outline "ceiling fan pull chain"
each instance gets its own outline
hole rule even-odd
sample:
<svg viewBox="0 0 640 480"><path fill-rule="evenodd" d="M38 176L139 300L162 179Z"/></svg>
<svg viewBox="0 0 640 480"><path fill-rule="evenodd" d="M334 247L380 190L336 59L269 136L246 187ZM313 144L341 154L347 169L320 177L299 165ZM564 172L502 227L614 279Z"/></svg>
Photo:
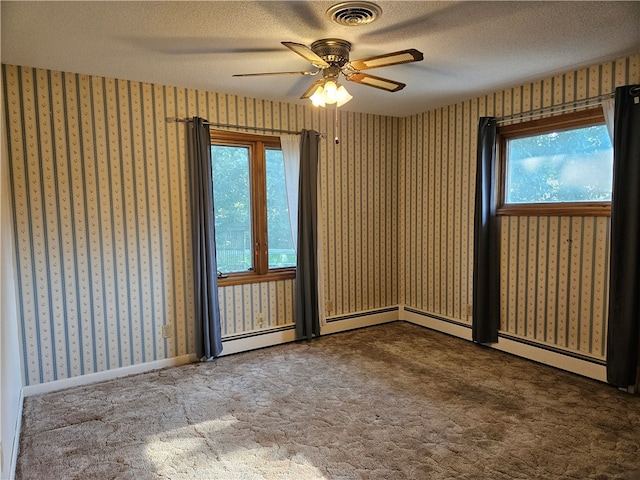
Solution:
<svg viewBox="0 0 640 480"><path fill-rule="evenodd" d="M337 146L340 142L340 140L337 133L338 133L338 124L339 120L338 113L338 107L336 102L335 107L335 113L334 130L335 138L334 136L334 141Z"/></svg>

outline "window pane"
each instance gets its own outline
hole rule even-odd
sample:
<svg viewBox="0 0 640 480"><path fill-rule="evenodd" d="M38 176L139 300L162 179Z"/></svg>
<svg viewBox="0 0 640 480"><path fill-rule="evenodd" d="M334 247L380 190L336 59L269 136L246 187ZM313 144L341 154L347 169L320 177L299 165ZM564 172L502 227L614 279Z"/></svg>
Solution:
<svg viewBox="0 0 640 480"><path fill-rule="evenodd" d="M249 164L249 149L245 147L211 145L215 215L216 241L216 254L218 270L225 273L246 271L252 268L252 243L250 210L251 206Z"/></svg>
<svg viewBox="0 0 640 480"><path fill-rule="evenodd" d="M528 203L578 202L610 201L612 186L613 151L606 127L601 125L587 127L508 140L505 203L509 204Z"/></svg>
<svg viewBox="0 0 640 480"><path fill-rule="evenodd" d="M283 156L281 150L266 149L266 180L267 202L267 221L269 254L268 268L290 267L296 265L296 256L291 229L285 184Z"/></svg>

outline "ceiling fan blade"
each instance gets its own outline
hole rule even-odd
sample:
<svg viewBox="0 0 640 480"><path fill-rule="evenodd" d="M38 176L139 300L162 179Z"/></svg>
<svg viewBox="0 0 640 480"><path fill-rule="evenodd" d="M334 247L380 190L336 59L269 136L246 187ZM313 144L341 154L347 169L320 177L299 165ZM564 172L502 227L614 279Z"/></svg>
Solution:
<svg viewBox="0 0 640 480"><path fill-rule="evenodd" d="M358 71L363 70L382 67L392 65L414 62L423 60L423 54L419 51L415 49L409 49L400 51L362 59L360 59L349 62L351 68Z"/></svg>
<svg viewBox="0 0 640 480"><path fill-rule="evenodd" d="M317 88L317 87L321 85L326 81L323 79L318 79L302 94L301 99L305 99L311 97Z"/></svg>
<svg viewBox="0 0 640 480"><path fill-rule="evenodd" d="M295 74L304 75L316 75L319 71L312 72L306 71L291 71L289 72L274 72L254 73L238 74L234 74L231 76L238 77L263 76L272 75L297 75Z"/></svg>
<svg viewBox="0 0 640 480"><path fill-rule="evenodd" d="M388 91L391 92L395 92L404 88L407 84L363 73L354 73L346 76L347 80Z"/></svg>
<svg viewBox="0 0 640 480"><path fill-rule="evenodd" d="M316 66L328 67L330 65L314 52L308 46L301 44L293 42L280 42L285 46L290 49L297 54L301 56L311 63Z"/></svg>

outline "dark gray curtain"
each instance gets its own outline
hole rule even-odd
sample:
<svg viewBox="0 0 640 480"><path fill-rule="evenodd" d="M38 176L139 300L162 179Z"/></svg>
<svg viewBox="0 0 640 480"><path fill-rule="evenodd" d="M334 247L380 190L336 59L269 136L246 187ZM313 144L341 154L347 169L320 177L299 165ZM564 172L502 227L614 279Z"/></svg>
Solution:
<svg viewBox="0 0 640 480"><path fill-rule="evenodd" d="M618 387L627 387L636 384L639 365L640 331L640 85L617 87L615 94L613 191L611 207L611 245L609 307L607 346L607 381Z"/></svg>
<svg viewBox="0 0 640 480"><path fill-rule="evenodd" d="M215 230L212 173L211 153L209 127L202 118L194 117L188 124L187 152L191 202L193 263L194 278L196 354L200 360L209 360L219 355L222 350L222 346L217 277L217 266L215 244Z"/></svg>
<svg viewBox="0 0 640 480"><path fill-rule="evenodd" d="M317 178L319 135L316 131L303 130L301 134L301 147L299 181L297 258L296 275L296 340L309 339L320 335L318 296L317 245Z"/></svg>
<svg viewBox="0 0 640 480"><path fill-rule="evenodd" d="M499 238L495 211L494 190L495 192L496 139L497 123L495 118L482 116L479 120L478 135L474 230L473 300L472 341L479 343L494 343L498 341L499 319L499 311L498 242Z"/></svg>

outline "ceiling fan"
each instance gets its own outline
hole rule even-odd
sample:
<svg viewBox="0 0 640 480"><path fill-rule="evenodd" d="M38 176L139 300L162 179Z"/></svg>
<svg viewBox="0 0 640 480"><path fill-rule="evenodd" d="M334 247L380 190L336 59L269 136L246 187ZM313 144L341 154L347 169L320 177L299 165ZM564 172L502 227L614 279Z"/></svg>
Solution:
<svg viewBox="0 0 640 480"><path fill-rule="evenodd" d="M414 48L352 61L348 60L351 47L351 43L345 40L334 38L316 40L310 47L303 44L292 42L280 42L285 46L311 63L317 70L311 71L274 72L236 74L237 77L252 76L297 74L306 75L315 75L322 72L322 78L317 80L302 94L301 99L310 98L315 105L323 106L327 103L335 103L340 106L352 98L338 82L338 78L341 73L347 80L391 92L399 91L405 87L403 83L361 72L364 70L406 63L415 62L423 60L423 54Z"/></svg>

